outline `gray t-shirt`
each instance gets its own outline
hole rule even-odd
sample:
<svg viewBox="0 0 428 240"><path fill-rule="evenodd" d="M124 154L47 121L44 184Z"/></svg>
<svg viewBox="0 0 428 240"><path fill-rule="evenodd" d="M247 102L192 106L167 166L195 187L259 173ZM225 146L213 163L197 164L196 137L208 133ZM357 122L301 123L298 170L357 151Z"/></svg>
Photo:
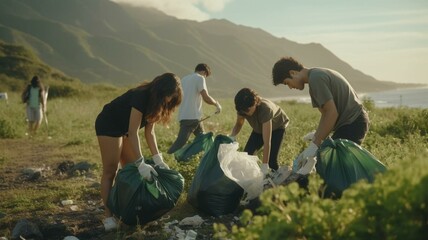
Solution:
<svg viewBox="0 0 428 240"><path fill-rule="evenodd" d="M254 132L262 134L262 127L263 123L268 122L266 121L272 120L272 130L285 129L289 121L288 117L282 109L270 100L261 98L261 102L256 108L254 114L251 116L244 116L249 123L252 128Z"/></svg>
<svg viewBox="0 0 428 240"><path fill-rule="evenodd" d="M345 77L336 71L324 68L311 68L309 71L309 80L308 78L309 92L313 107L320 108L328 101L332 99L336 106L338 114L337 122L335 123L334 130L340 127L351 123L361 114L363 109L362 104L353 88L348 82Z"/></svg>

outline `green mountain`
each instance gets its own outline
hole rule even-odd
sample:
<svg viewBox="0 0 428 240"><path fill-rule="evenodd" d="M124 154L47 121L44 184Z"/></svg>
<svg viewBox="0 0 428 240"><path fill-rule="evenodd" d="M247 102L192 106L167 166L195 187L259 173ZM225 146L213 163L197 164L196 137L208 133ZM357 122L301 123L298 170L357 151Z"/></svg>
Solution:
<svg viewBox="0 0 428 240"><path fill-rule="evenodd" d="M254 88L260 94L271 97L284 95L284 88L274 87L271 82L271 69L276 60L285 55L293 56L301 61L307 66L317 66L333 68L345 75L357 91L372 91L389 89L399 87L397 83L379 81L353 68L320 44L300 44L284 38L277 38L262 30L234 24L225 20L213 20L202 22L180 20L153 9L121 5L105 0L1 0L0 5L0 40L9 43L21 45L34 51L38 57L48 64L70 76L77 78L86 83L106 82L118 85L133 85L144 80L149 80L164 72L173 72L182 77L192 71L198 62L205 62L211 66L213 74L207 81L212 96L232 96L242 87Z"/></svg>
<svg viewBox="0 0 428 240"><path fill-rule="evenodd" d="M39 59L31 50L19 45L8 44L0 40L0 79L2 79L2 83L9 81L10 83L3 86L5 89L16 90L15 88L21 87L29 82L30 79L35 75L37 75L43 79L43 81L72 82L78 82L78 80L70 77L61 72L61 71L51 67Z"/></svg>

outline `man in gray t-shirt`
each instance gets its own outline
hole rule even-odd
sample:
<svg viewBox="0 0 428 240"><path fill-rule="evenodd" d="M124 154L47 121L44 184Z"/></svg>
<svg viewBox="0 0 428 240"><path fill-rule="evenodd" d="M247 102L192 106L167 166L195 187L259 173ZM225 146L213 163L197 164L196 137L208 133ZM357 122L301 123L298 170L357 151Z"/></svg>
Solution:
<svg viewBox="0 0 428 240"><path fill-rule="evenodd" d="M312 106L319 109L321 116L318 127L311 140L309 147L305 149L299 157L304 159L313 158L323 140L328 137L331 132L334 132L332 136L333 139L341 138L350 140L360 145L367 133L369 125L369 121L368 116L362 105L356 93L345 77L336 71L324 68L307 68L291 57L282 58L276 62L272 70L273 84L276 85L282 84L287 85L291 89L303 90L306 83L309 87L309 93L311 98Z"/></svg>

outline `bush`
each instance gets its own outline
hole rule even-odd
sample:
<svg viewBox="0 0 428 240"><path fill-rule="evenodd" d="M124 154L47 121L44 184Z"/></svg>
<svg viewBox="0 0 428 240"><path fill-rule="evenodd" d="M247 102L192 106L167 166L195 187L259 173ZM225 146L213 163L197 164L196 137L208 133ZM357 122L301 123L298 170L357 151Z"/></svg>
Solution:
<svg viewBox="0 0 428 240"><path fill-rule="evenodd" d="M309 194L307 194L295 184L266 191L261 195L262 205L256 215L246 209L241 217L242 226L234 226L229 231L224 225L216 224L215 228L218 232L215 236L221 238L227 236L231 239L425 239L428 233L428 193L425 189L428 183L428 162L424 159L428 156L410 157L383 174L378 176L373 184L361 181L347 189L340 200L322 199L318 197L318 188L321 182L318 176L310 176Z"/></svg>
<svg viewBox="0 0 428 240"><path fill-rule="evenodd" d="M0 119L0 138L12 138L17 137L18 134L17 133L12 124L11 124L7 121L4 119Z"/></svg>
<svg viewBox="0 0 428 240"><path fill-rule="evenodd" d="M370 112L371 111L375 108L375 104L374 100L369 97L363 97L363 105L366 110Z"/></svg>
<svg viewBox="0 0 428 240"><path fill-rule="evenodd" d="M382 135L391 135L400 139L404 139L410 134L417 134L422 136L426 136L428 132L428 110L427 109L411 114L405 113L401 113L396 120L388 124L381 128L380 127L379 133Z"/></svg>

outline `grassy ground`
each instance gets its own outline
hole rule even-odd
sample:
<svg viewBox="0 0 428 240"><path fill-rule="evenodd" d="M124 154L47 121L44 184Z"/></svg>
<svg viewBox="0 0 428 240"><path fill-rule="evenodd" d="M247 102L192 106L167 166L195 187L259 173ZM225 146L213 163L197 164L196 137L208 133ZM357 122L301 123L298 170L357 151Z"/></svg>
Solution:
<svg viewBox="0 0 428 240"><path fill-rule="evenodd" d="M9 104L0 101L0 235L10 238L12 231L18 220L26 218L36 222L47 239L60 239L68 235L74 235L81 239L167 239L169 235L159 230L164 223L198 214L207 219L206 223L197 229L198 239L212 238L214 231L211 224L218 222L230 225L233 221L233 215L218 219L214 219L199 212L186 202L187 193L200 159L199 157L186 164L177 163L172 156L164 153L165 160L171 168L179 171L185 179L185 190L179 200L177 206L165 216L170 218L160 220L143 227L124 227L119 231L107 234L102 229L101 221L103 214L99 193L99 186L101 171L100 155L94 129L94 120L104 104L120 94L124 90L106 89L99 92L94 90L92 96L69 98L56 98L49 101L48 110L49 125L43 124L34 138L25 137L26 127L24 105L20 103L18 94L9 94ZM392 166L417 151L427 152L427 137L414 129L405 136L384 134L402 116L417 116L423 110L405 109L381 109L371 108L370 115L372 122L371 129L363 146L371 152L387 166ZM301 140L302 136L316 127L319 119L319 112L308 105L294 102L281 102L280 105L291 119L280 154L279 161L280 165L290 165L295 156L304 148L306 143ZM218 134L229 134L235 122L235 115L232 99L220 99L223 109L222 113L209 118L204 122L206 130ZM168 126L156 125L156 134L160 150L165 152L175 139L178 129L178 124L174 119ZM71 160L74 164L82 162L90 163L91 167L88 172L61 172L59 165ZM23 170L27 168L42 168L42 176L36 180L28 179ZM250 132L250 128L247 123L236 141L244 145ZM78 208L73 210L68 206L62 206L61 200L72 199ZM208 115L215 111L214 106L204 106L204 111ZM144 155L149 157L149 152L143 139L142 150Z"/></svg>

